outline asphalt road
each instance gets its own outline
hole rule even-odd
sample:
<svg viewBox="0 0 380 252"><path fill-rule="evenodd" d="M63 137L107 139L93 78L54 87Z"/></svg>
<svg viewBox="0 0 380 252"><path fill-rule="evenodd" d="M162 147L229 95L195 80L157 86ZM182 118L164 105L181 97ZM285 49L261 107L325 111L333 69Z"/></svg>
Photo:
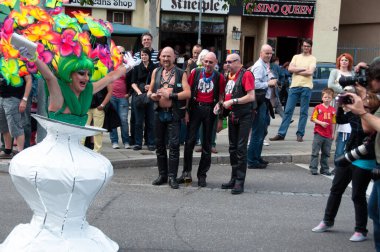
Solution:
<svg viewBox="0 0 380 252"><path fill-rule="evenodd" d="M207 188L198 188L195 181L192 186L182 187L178 190L173 190L166 185L158 187L152 186L151 182L157 175L157 168L133 168L116 170L112 180L94 202L88 212L87 218L90 224L99 228L120 245L120 251L331 251L373 251L372 223L369 219L369 241L354 243L348 240L354 230L354 211L350 197L351 189L346 190L334 227L331 231L320 234L311 232L312 228L318 224L322 217L332 179L322 176L311 176L307 170L293 164L271 164L266 170L248 170L245 193L240 195L231 195L229 191L220 189L220 184L229 181L230 165L213 165L209 173ZM3 241L17 224L29 222L32 214L25 202L15 189L8 174L0 172L0 206L1 211L0 228L0 241Z"/></svg>

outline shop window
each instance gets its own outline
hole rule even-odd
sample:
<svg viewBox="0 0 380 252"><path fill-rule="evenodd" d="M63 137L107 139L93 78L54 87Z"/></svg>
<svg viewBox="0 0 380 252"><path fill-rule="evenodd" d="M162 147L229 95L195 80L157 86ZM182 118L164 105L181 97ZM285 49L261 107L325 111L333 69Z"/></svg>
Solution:
<svg viewBox="0 0 380 252"><path fill-rule="evenodd" d="M114 23L124 24L124 13L122 12L113 12L113 16L112 21Z"/></svg>
<svg viewBox="0 0 380 252"><path fill-rule="evenodd" d="M197 32L199 23L198 20L198 16L182 14L170 14L164 13L166 14L162 14L161 19L160 30L168 32L175 32L190 33ZM201 21L202 32L212 34L224 34L225 30L225 17L217 16L209 16L203 15Z"/></svg>
<svg viewBox="0 0 380 252"><path fill-rule="evenodd" d="M107 21L120 24L125 24L130 25L131 23L131 11L119 11L107 10Z"/></svg>

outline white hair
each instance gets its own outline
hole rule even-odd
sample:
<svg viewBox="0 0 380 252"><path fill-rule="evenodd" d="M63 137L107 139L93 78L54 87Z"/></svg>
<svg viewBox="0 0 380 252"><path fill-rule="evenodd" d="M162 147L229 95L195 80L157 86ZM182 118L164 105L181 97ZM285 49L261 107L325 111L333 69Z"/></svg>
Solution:
<svg viewBox="0 0 380 252"><path fill-rule="evenodd" d="M203 62L202 62L204 58L209 52L209 50L205 49L203 49L200 53L198 57L197 64L198 66L202 66L203 64Z"/></svg>

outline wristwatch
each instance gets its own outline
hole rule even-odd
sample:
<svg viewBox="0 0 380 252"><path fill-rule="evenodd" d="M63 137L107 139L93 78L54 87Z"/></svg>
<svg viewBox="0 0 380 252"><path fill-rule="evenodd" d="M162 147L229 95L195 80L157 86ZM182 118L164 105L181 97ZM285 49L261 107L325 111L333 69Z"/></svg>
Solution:
<svg viewBox="0 0 380 252"><path fill-rule="evenodd" d="M23 97L22 100L26 102L28 101L28 98L27 97Z"/></svg>

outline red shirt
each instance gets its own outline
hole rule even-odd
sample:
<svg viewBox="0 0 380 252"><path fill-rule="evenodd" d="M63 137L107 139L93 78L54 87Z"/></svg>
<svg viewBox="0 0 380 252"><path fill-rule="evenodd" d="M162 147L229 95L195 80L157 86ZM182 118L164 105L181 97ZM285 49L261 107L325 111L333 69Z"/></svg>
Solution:
<svg viewBox="0 0 380 252"><path fill-rule="evenodd" d="M243 88L246 92L253 90L255 89L254 80L255 82L253 74L249 71L246 71L243 76L242 78L242 82L241 84ZM231 99L233 90L234 87L241 70L239 70L233 77L233 78L228 80L225 89L225 101L227 101Z"/></svg>
<svg viewBox="0 0 380 252"><path fill-rule="evenodd" d="M200 102L209 103L213 103L214 95L214 84L212 79L209 83L208 83L204 81L202 71L201 72L199 78L198 89L197 94L196 101ZM224 93L225 85L225 80L223 75L219 73L219 93L222 94ZM196 71L192 71L188 79L189 86L192 87L194 83L194 80ZM212 74L212 72L210 73L205 72L206 78L209 78Z"/></svg>
<svg viewBox="0 0 380 252"><path fill-rule="evenodd" d="M314 132L324 137L329 138L333 138L333 126L336 122L336 110L334 107L330 106L326 108L323 104L320 104L315 107L313 113L312 112L311 122L315 119L325 122L329 123L329 125L325 128L320 125L315 123Z"/></svg>

